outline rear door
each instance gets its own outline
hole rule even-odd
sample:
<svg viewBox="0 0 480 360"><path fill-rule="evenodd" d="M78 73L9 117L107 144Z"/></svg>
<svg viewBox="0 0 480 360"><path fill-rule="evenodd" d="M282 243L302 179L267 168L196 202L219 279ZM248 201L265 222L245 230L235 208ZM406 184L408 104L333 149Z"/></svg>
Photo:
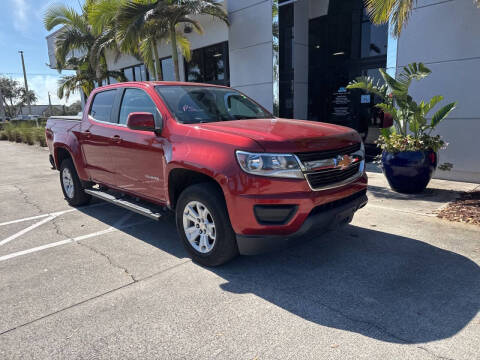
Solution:
<svg viewBox="0 0 480 360"><path fill-rule="evenodd" d="M91 179L97 182L108 185L114 185L115 179L114 175L115 167L113 160L111 148L113 134L112 129L116 121L115 110L116 103L120 100L116 97L119 93L120 89L112 89L99 92L93 98L88 114L88 121L83 121L79 137L85 159L86 169Z"/></svg>
<svg viewBox="0 0 480 360"><path fill-rule="evenodd" d="M129 87L124 89L121 98L118 117L118 126L114 135L116 139L112 147L113 156L116 169L116 186L119 188L147 199L163 203L166 199L166 193L164 177L165 161L164 153L165 139L150 131L130 130L126 125L129 114L133 112L145 112L152 113L159 124L161 115L154 102L146 91L140 88Z"/></svg>

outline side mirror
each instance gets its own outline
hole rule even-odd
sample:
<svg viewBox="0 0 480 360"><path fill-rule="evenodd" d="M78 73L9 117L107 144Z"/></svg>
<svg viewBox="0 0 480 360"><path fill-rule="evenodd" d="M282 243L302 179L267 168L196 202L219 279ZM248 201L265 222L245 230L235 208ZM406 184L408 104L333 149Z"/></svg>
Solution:
<svg viewBox="0 0 480 360"><path fill-rule="evenodd" d="M142 112L133 112L129 114L127 121L127 127L133 130L151 131L155 131L156 129L154 116L152 113Z"/></svg>

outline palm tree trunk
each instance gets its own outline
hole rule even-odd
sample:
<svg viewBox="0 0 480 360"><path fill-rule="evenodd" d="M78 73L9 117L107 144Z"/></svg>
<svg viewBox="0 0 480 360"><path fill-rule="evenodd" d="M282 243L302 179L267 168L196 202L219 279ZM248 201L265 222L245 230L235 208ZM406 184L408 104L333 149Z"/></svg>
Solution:
<svg viewBox="0 0 480 360"><path fill-rule="evenodd" d="M179 63L177 47L176 33L175 24L171 24L170 27L170 33L172 48L172 57L174 65L175 75L175 77L176 81L180 81L179 67Z"/></svg>
<svg viewBox="0 0 480 360"><path fill-rule="evenodd" d="M161 65L158 53L157 42L155 41L153 41L153 48L155 64L156 78L157 81L162 81L163 79L163 77Z"/></svg>

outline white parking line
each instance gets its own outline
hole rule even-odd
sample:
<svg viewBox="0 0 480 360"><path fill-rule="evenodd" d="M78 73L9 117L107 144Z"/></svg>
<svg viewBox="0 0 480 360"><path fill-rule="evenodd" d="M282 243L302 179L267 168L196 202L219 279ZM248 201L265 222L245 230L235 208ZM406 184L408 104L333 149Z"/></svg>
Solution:
<svg viewBox="0 0 480 360"><path fill-rule="evenodd" d="M3 226L18 223L27 221L34 220L50 216L59 216L68 213L88 208L92 208L105 205L109 204L107 203L99 203L97 204L91 205L78 208L74 208L66 210L50 213L24 218L9 221L1 223L0 222L0 226Z"/></svg>
<svg viewBox="0 0 480 360"><path fill-rule="evenodd" d="M54 213L47 214L48 217L24 229L23 229L16 233L10 236L5 239L0 241L0 247L36 228L54 219L60 215L77 210L78 209L70 209L68 210L62 211ZM121 225L134 214L130 212L126 214L115 223L114 227L122 226ZM94 206L105 205L103 204L96 204Z"/></svg>
<svg viewBox="0 0 480 360"><path fill-rule="evenodd" d="M17 252L2 256L0 256L0 262L24 255L41 251L47 249L67 244L72 243L106 234L125 229L130 228L134 226L141 225L151 222L153 220L143 220L141 221L126 225L117 227L110 227L104 230L80 236L72 238L69 238L52 243L47 244L40 246ZM121 221L118 222L121 223Z"/></svg>
<svg viewBox="0 0 480 360"><path fill-rule="evenodd" d="M11 241L40 226L56 218L58 216L50 216L40 221L35 223L28 227L23 229L20 231L12 235L1 241L0 242L0 246L2 246Z"/></svg>

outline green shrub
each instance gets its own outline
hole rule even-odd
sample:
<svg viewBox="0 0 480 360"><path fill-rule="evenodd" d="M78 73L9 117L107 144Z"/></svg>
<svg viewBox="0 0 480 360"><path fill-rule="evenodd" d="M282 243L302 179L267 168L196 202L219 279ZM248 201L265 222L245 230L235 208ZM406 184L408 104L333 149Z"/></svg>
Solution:
<svg viewBox="0 0 480 360"><path fill-rule="evenodd" d="M7 126L4 131L7 137L7 140L12 141L14 141L13 127L9 126Z"/></svg>
<svg viewBox="0 0 480 360"><path fill-rule="evenodd" d="M20 129L16 128L14 129L13 130L13 141L18 142L16 143L21 143L22 141L22 133Z"/></svg>
<svg viewBox="0 0 480 360"><path fill-rule="evenodd" d="M11 122L3 124L2 137L1 139L7 139L7 140L19 143L22 142L31 145L38 143L40 146L45 147L47 146L45 136L45 130L44 126L37 127L34 122L24 121L19 121L15 122Z"/></svg>
<svg viewBox="0 0 480 360"><path fill-rule="evenodd" d="M34 145L35 141L33 130L34 129L24 129L23 132L23 141L29 145Z"/></svg>
<svg viewBox="0 0 480 360"><path fill-rule="evenodd" d="M35 129L34 133L35 141L38 142L41 147L46 147L47 145L45 135L45 130L42 128L35 128L34 131Z"/></svg>
<svg viewBox="0 0 480 360"><path fill-rule="evenodd" d="M8 137L6 131L2 130L1 132L0 130L0 141L3 140L8 140Z"/></svg>

